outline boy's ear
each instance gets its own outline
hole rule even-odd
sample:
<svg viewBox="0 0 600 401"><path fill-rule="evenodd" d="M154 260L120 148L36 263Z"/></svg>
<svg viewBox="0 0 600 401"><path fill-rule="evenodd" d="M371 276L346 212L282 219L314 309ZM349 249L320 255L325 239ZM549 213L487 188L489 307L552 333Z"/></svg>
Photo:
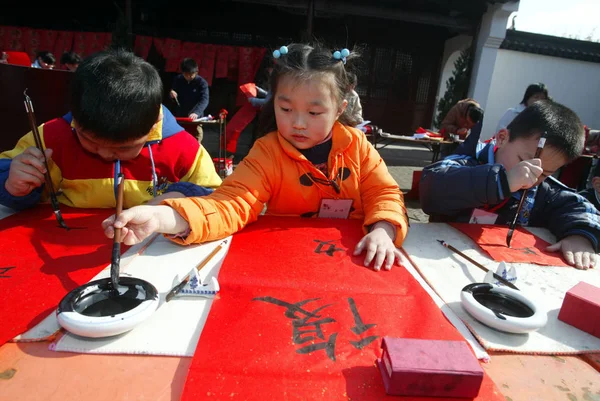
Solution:
<svg viewBox="0 0 600 401"><path fill-rule="evenodd" d="M510 132L506 129L501 129L496 135L496 142L497 146L501 146L509 142L510 136Z"/></svg>

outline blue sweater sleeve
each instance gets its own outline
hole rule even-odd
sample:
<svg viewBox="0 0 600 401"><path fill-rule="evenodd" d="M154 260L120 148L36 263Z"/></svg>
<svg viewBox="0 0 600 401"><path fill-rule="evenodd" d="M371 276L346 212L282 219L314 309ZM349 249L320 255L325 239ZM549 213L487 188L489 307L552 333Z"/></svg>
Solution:
<svg viewBox="0 0 600 401"><path fill-rule="evenodd" d="M544 207L539 215L540 222L547 224L538 224L546 227L560 240L568 236L575 235L583 236L590 240L596 252L599 252L600 236L600 215L597 209L586 199L582 196L566 188L550 191L548 190L544 191L544 199L540 199L543 203ZM552 185L555 187L562 184L555 183L553 178L546 179L551 183L545 183L542 185ZM540 200L536 199L536 203Z"/></svg>
<svg viewBox="0 0 600 401"><path fill-rule="evenodd" d="M198 97L199 95L198 101L192 109L189 114L195 113L199 116L203 116L205 110L208 105L209 101L209 89L206 80L200 77L200 82L198 92Z"/></svg>
<svg viewBox="0 0 600 401"><path fill-rule="evenodd" d="M183 193L187 197L192 197L205 196L210 194L214 191L212 188L208 188L189 182L180 181L180 182L170 184L164 193L177 191Z"/></svg>
<svg viewBox="0 0 600 401"><path fill-rule="evenodd" d="M11 159L0 159L0 204L16 210L22 210L33 206L39 202L41 197L42 187L34 189L30 194L20 197L16 197L12 195L6 190L5 185L9 175Z"/></svg>
<svg viewBox="0 0 600 401"><path fill-rule="evenodd" d="M467 156L451 156L441 161L425 167L422 174L419 187L421 206L424 212L431 215L455 216L466 210L497 204L510 194L506 172L503 166L496 164L489 164L479 165L475 159Z"/></svg>

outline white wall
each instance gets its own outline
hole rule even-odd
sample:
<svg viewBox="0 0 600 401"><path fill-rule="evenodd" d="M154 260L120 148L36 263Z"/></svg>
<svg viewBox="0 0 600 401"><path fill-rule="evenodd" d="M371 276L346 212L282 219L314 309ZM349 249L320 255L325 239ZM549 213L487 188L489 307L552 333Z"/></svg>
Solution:
<svg viewBox="0 0 600 401"><path fill-rule="evenodd" d="M595 63L534 54L500 49L497 56L485 114L484 123L481 139L487 139L494 135L498 121L508 108L516 106L521 101L526 88L530 83L543 82L547 86L551 97L556 101L574 110L587 126L600 129L600 67L600 63Z"/></svg>

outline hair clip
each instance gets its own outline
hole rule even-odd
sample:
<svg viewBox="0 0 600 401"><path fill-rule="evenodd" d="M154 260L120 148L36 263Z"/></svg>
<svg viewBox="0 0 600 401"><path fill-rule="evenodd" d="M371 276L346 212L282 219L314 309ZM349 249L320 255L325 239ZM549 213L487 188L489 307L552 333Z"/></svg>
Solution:
<svg viewBox="0 0 600 401"><path fill-rule="evenodd" d="M273 51L273 56L276 60L277 59L281 57L281 55L285 55L288 53L288 49L287 46L280 46L282 47L278 50Z"/></svg>
<svg viewBox="0 0 600 401"><path fill-rule="evenodd" d="M343 63L346 64L346 58L349 56L350 52L347 48L345 48L340 51L335 51L333 54L333 58L337 60L342 60Z"/></svg>

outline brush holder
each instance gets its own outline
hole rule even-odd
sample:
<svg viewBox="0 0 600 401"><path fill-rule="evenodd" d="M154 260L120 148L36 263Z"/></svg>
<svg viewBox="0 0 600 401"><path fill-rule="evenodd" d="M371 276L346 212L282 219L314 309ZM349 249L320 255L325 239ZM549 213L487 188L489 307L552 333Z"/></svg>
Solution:
<svg viewBox="0 0 600 401"><path fill-rule="evenodd" d="M547 322L547 311L537 302L526 296L520 291L509 288L497 286L487 283L474 283L464 287L461 292L461 302L464 309L474 318L484 324L500 331L519 334L536 331L545 326Z"/></svg>
<svg viewBox="0 0 600 401"><path fill-rule="evenodd" d="M132 329L152 315L157 308L159 303L158 291L151 283L137 278L127 277L120 277L117 291L113 290L110 278L99 279L88 283L73 290L62 299L57 310L57 319L59 324L68 331L79 336L96 338L112 336L124 333Z"/></svg>

